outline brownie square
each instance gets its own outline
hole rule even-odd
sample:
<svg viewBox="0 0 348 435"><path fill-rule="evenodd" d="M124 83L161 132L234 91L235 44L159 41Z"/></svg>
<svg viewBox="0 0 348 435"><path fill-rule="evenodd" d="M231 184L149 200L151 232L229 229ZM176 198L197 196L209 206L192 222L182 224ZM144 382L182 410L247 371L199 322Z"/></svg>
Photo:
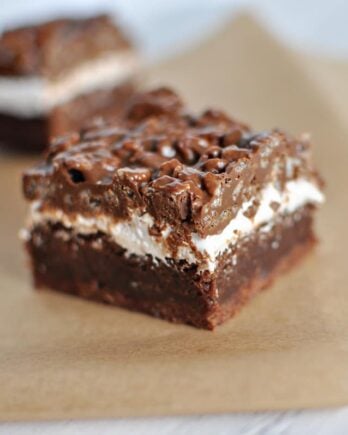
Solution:
<svg viewBox="0 0 348 435"><path fill-rule="evenodd" d="M212 329L233 315L256 293L269 285L278 273L288 268L316 243L312 227L314 210L323 200L322 183L311 161L311 148L307 137L295 138L279 130L258 133L219 110L207 110L199 114L192 114L173 91L162 88L134 96L125 107L123 117L115 125L105 122L53 141L41 163L25 173L23 179L24 193L30 204L28 224L23 234L30 255L35 285L39 288L46 287L143 312L175 322L182 322L203 328Z"/></svg>
<svg viewBox="0 0 348 435"><path fill-rule="evenodd" d="M43 149L51 138L80 128L96 116L103 116L115 119L134 90L134 77L139 65L138 56L130 41L107 15L102 15L90 18L78 19L64 18L32 26L14 29L6 32L0 37L0 142L12 150L35 151Z"/></svg>

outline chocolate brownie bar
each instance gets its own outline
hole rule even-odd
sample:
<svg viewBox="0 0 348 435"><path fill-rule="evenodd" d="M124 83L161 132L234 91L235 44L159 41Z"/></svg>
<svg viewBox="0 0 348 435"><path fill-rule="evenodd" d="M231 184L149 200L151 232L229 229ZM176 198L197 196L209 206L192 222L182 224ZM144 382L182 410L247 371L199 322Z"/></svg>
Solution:
<svg viewBox="0 0 348 435"><path fill-rule="evenodd" d="M287 268L312 247L315 241L312 225L316 205L322 203L321 181L311 162L310 144L307 137L294 138L279 130L256 133L219 110L208 110L198 115L190 113L172 90L162 88L134 96L125 109L123 118L116 124L100 123L52 142L44 161L24 174L23 182L25 198L31 203L27 229L23 232L30 256L36 288L45 287L91 299L140 311L175 322L182 322L203 328L212 329L233 315L253 295L268 285L279 272Z"/></svg>
<svg viewBox="0 0 348 435"><path fill-rule="evenodd" d="M19 28L5 32L0 39L0 141L12 150L35 151L44 148L51 138L80 128L96 115L113 118L118 116L125 102L134 91L134 83L133 76L139 64L138 57L130 42L108 16L103 15L85 19L59 19L34 26Z"/></svg>

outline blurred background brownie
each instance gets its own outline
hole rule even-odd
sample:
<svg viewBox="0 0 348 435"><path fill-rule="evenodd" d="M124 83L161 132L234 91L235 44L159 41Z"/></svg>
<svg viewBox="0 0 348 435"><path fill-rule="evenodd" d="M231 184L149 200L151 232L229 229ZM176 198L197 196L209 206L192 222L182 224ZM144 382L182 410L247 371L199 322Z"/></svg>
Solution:
<svg viewBox="0 0 348 435"><path fill-rule="evenodd" d="M92 18L78 19L59 19L38 25L18 28L5 32L0 39L0 142L14 150L37 151L45 147L50 138L80 128L97 114L103 117L117 117L125 102L134 91L134 76L139 65L139 59L133 46L108 15L100 15Z"/></svg>

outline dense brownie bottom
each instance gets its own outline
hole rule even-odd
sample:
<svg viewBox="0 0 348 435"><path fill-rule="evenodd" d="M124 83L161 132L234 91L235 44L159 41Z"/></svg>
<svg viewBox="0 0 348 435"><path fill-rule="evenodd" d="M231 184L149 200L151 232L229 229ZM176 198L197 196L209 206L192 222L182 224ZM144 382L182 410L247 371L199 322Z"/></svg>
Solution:
<svg viewBox="0 0 348 435"><path fill-rule="evenodd" d="M47 287L60 291L146 313L175 322L189 324L203 328L212 329L230 317L256 293L269 285L276 275L289 267L313 246L315 239L312 230L312 210L308 207L289 216L281 218L270 231L259 230L220 257L216 272L212 274L208 272L198 273L196 267L173 261L169 264L153 261L151 257L126 256L125 251L103 234L84 236L73 233L59 225L43 224L33 229L31 239L26 243L31 256L35 283L38 288Z"/></svg>
<svg viewBox="0 0 348 435"><path fill-rule="evenodd" d="M50 138L64 134L68 132L78 130L89 122L96 116L115 120L122 113L125 104L135 90L135 86L132 83L128 82L109 90L102 90L78 97L54 109L47 117L37 118L24 118L0 113L0 144L5 148L12 151L27 152L38 152L43 150L49 142Z"/></svg>

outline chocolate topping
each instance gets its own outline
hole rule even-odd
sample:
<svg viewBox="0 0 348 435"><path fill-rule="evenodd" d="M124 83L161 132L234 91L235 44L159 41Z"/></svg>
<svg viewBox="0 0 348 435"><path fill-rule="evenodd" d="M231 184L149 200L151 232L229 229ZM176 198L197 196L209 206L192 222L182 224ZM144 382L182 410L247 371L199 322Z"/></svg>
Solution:
<svg viewBox="0 0 348 435"><path fill-rule="evenodd" d="M80 64L82 61L92 59L105 53L130 48L129 42L108 16L102 15L96 17L84 19L59 19L38 25L19 28L5 32L0 39L0 75L43 75L55 78L66 71Z"/></svg>
<svg viewBox="0 0 348 435"><path fill-rule="evenodd" d="M162 88L136 96L128 105L124 118L114 125L100 122L80 132L53 141L47 152L45 163L27 172L24 177L24 191L28 200L41 199L45 207L58 207L69 213L81 213L95 215L96 210L113 215L117 219L127 218L136 210L141 213L148 212L153 216L158 227L167 222L178 227L178 231L196 231L202 235L212 234L221 231L236 214L242 202L254 198L265 184L272 182L281 187L285 181L304 174L308 177L313 177L314 173L308 162L307 148L298 141L277 130L256 134L251 132L248 127L229 117L221 111L209 110L198 115L188 114L180 98L171 90ZM292 159L291 167L286 163L288 158Z"/></svg>
<svg viewBox="0 0 348 435"><path fill-rule="evenodd" d="M183 107L183 103L176 93L167 88L162 88L146 93L138 93L131 99L126 110L128 119L136 122L144 120L145 118L162 115L177 114Z"/></svg>

